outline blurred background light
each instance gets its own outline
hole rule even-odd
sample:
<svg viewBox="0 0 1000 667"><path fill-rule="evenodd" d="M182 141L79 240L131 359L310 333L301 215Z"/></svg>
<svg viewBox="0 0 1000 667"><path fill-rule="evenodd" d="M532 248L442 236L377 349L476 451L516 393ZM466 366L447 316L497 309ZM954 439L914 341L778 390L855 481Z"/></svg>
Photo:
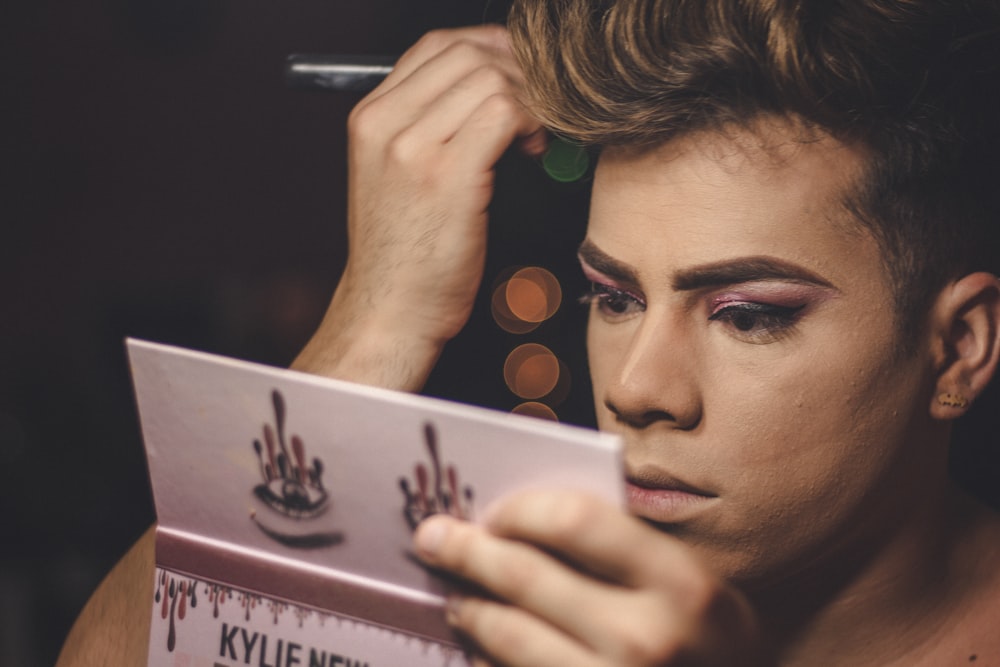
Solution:
<svg viewBox="0 0 1000 667"><path fill-rule="evenodd" d="M560 373L560 363L554 354L545 346L535 343L526 343L515 348L508 356L504 366L504 379L511 391L520 398L532 400L540 398L550 393L557 385Z"/></svg>
<svg viewBox="0 0 1000 667"><path fill-rule="evenodd" d="M562 290L558 279L549 271L540 267L530 266L521 268L509 267L500 273L496 281L491 302L491 313L494 320L504 331L515 334L525 334L535 330L540 323L552 317L559 308L562 298Z"/></svg>
<svg viewBox="0 0 1000 667"><path fill-rule="evenodd" d="M559 421L555 412L548 406L542 403L534 401L529 401L520 404L513 408L512 413L527 416L544 419L552 421Z"/></svg>
<svg viewBox="0 0 1000 667"><path fill-rule="evenodd" d="M550 144L542 159L543 168L550 177L558 182L567 183L577 181L587 174L590 164L589 155L583 147L566 140L557 137Z"/></svg>
<svg viewBox="0 0 1000 667"><path fill-rule="evenodd" d="M504 280L494 290L491 302L491 314L497 325L503 330L513 334L525 334L535 330L541 322L537 321L525 321L514 314L509 307L507 293L508 281Z"/></svg>
<svg viewBox="0 0 1000 667"><path fill-rule="evenodd" d="M509 311L518 318L527 322L541 322L551 317L557 310L561 302L562 291L559 282L552 273L543 268L531 266L518 270L506 283L506 300Z"/></svg>

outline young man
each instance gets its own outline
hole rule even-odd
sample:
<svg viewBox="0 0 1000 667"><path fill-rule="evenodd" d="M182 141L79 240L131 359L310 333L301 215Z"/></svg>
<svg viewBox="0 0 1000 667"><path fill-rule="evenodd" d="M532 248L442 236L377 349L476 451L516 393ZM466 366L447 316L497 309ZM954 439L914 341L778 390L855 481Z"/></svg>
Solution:
<svg viewBox="0 0 1000 667"><path fill-rule="evenodd" d="M997 3L939 3L534 0L517 5L511 23L518 59L499 27L433 33L404 55L391 75L350 117L349 260L325 320L295 365L304 370L402 390L418 390L444 345L467 320L481 274L493 164L512 143L531 155L543 151L546 127L602 148L581 264L593 287L588 342L599 426L624 436L630 513L621 513L586 496L554 490L513 497L491 509L481 527L434 517L417 530L416 549L427 562L475 582L487 595L453 598L447 616L490 663L510 665L903 665L988 664L999 659L1000 519L953 486L945 470L951 427L994 377L1000 353L1000 283L995 276L997 195L989 180L997 153ZM117 611L135 603L143 624L152 569L148 546L96 595ZM100 646L83 618L63 654L68 661Z"/></svg>

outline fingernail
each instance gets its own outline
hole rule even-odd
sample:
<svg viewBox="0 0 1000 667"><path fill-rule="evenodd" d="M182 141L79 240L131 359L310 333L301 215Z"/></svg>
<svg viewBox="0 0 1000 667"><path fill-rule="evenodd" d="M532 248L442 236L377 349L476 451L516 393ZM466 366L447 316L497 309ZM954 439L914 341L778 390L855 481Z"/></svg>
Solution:
<svg viewBox="0 0 1000 667"><path fill-rule="evenodd" d="M458 621L458 614L462 601L460 596L456 595L450 595L446 598L445 605L445 620L450 625L456 625Z"/></svg>
<svg viewBox="0 0 1000 667"><path fill-rule="evenodd" d="M421 522L418 527L414 537L415 545L418 551L427 555L433 555L438 552L446 536L448 530L447 521L440 517L431 517Z"/></svg>

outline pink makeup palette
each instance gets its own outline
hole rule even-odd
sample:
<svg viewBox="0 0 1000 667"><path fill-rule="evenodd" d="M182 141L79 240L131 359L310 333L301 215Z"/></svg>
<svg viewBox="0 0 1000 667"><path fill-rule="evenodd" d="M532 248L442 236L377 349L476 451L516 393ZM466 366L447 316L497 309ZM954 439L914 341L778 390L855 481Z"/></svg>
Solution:
<svg viewBox="0 0 1000 667"><path fill-rule="evenodd" d="M148 665L224 667L251 664L263 667L414 665L464 665L467 659L443 619L448 584L420 565L411 552L412 529L425 517L441 512L472 521L494 500L512 491L533 487L581 488L621 505L625 500L618 438L585 429L430 398L383 390L138 340L127 343L157 515L155 589Z"/></svg>

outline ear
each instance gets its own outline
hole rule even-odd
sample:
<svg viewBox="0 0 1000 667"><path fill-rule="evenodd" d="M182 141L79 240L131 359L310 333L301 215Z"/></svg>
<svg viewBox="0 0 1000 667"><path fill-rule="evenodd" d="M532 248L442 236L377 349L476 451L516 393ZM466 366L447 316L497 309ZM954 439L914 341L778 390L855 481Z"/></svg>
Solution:
<svg viewBox="0 0 1000 667"><path fill-rule="evenodd" d="M945 420L955 419L965 413L970 405L984 390L996 372L1000 357L1000 279L988 273L978 272L967 275L945 287L938 296L933 309L933 333L935 346L936 380L935 392L931 399L930 413L933 418Z"/></svg>

